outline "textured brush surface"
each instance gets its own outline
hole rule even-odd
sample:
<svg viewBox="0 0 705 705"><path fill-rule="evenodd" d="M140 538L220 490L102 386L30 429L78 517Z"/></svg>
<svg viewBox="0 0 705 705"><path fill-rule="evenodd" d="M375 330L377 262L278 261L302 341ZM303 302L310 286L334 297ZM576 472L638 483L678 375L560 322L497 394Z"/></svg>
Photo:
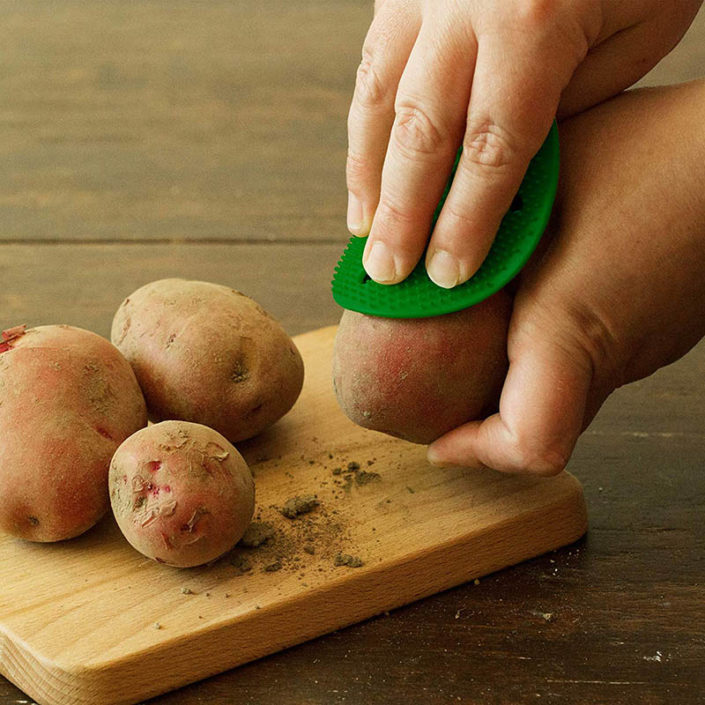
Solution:
<svg viewBox="0 0 705 705"><path fill-rule="evenodd" d="M505 214L491 249L477 273L467 282L452 289L443 289L432 282L427 275L423 256L410 276L401 283L393 285L378 284L368 277L362 265L362 256L367 238L352 237L335 269L332 287L334 300L344 308L366 314L394 318L420 318L444 314L467 308L489 297L503 287L517 275L536 247L548 223L557 187L559 163L558 133L555 122L546 140L531 162L510 210ZM434 216L434 225L449 189L452 176Z"/></svg>

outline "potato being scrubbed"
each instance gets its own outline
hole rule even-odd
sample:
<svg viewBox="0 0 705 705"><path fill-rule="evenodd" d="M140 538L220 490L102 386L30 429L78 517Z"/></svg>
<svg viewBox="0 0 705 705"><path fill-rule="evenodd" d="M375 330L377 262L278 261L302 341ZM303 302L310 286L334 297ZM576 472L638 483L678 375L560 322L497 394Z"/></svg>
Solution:
<svg viewBox="0 0 705 705"><path fill-rule="evenodd" d="M61 540L79 535L95 524L108 509L108 470L112 455L123 440L147 423L145 402L129 363L106 339L88 331L64 325L48 325L27 330L22 325L3 332L0 344L0 530L25 539L44 542Z"/></svg>
<svg viewBox="0 0 705 705"><path fill-rule="evenodd" d="M232 548L241 537L251 520L254 509L254 485L251 472L239 452L219 433L202 425L179 421L166 421L141 430L130 437L119 447L112 460L109 479L111 505L119 527L131 545L143 554L159 562L179 567L197 566L214 560Z"/></svg>
<svg viewBox="0 0 705 705"><path fill-rule="evenodd" d="M253 300L232 289L211 283L178 279L164 279L143 286L123 301L113 320L112 340L132 365L146 398L152 420L177 419L200 423L214 428L233 443L255 435L284 415L298 398L303 382L303 362L293 342L278 323Z"/></svg>
<svg viewBox="0 0 705 705"><path fill-rule="evenodd" d="M495 406L508 366L506 351L507 329L512 306L511 297L503 290L481 303L459 312L435 317L416 319L390 319L369 316L345 310L341 319L335 342L333 369L334 386L339 404L347 416L358 425L417 443L427 444L461 424L479 418Z"/></svg>

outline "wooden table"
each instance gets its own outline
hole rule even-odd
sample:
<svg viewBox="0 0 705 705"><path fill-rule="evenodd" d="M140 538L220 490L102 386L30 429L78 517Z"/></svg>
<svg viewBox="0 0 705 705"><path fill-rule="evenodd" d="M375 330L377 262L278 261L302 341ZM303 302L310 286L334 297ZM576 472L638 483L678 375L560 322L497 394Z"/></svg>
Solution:
<svg viewBox="0 0 705 705"><path fill-rule="evenodd" d="M359 49L372 9L361 0L272 0L268 3L159 1L146 3L68 1L3 4L0 8L0 41L2 48L0 128L0 325L66 322L107 334L113 312L126 293L152 279L176 275L222 282L245 291L277 316L292 334L336 322L339 312L327 291L332 268L345 240L345 120ZM590 515L590 534L578 544L391 613L155 699L159 705L212 703L480 703L701 703L705 689L705 393L705 346L701 345L680 362L613 395L580 442L569 467L584 484ZM677 50L646 78L646 83L671 82L697 76L705 62L705 10ZM14 686L0 678L0 705L29 702Z"/></svg>

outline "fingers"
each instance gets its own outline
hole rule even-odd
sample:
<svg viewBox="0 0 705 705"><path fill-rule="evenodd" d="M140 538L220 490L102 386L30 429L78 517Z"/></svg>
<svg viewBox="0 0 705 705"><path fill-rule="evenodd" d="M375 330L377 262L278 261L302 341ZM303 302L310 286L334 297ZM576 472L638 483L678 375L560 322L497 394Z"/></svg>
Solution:
<svg viewBox="0 0 705 705"><path fill-rule="evenodd" d="M382 167L394 118L394 101L400 79L418 32L420 20L408 5L396 0L384 0L384 4L379 6L363 46L362 60L358 69L355 87L348 118L348 153L346 171L349 194L347 220L348 228L352 234L361 236L368 235L379 197Z"/></svg>
<svg viewBox="0 0 705 705"><path fill-rule="evenodd" d="M561 346L555 337L537 331L518 345L514 355L510 354L511 363L502 394L499 413L485 420L466 424L450 432L433 443L428 450L429 462L439 465L451 464L472 467L487 467L506 472L520 472L547 475L557 474L565 467L583 427L592 378L592 371L588 356L569 346Z"/></svg>
<svg viewBox="0 0 705 705"><path fill-rule="evenodd" d="M440 286L450 288L469 279L481 265L490 248L501 222L519 188L530 160L538 150L550 129L565 77L560 73L544 70L548 60L543 50L527 43L526 38L509 44L506 37L492 34L480 37L462 154L452 185L431 238L426 258L426 268L431 279Z"/></svg>
<svg viewBox="0 0 705 705"><path fill-rule="evenodd" d="M349 190L348 227L356 235L369 235L362 261L371 279L381 283L398 283L412 271L426 246L432 219L463 132L464 149L455 179L428 248L426 263L430 278L447 289L466 281L481 265L529 164L548 132L562 91L586 50L586 39L568 9L544 3L511 3L485 15L454 3L430 4L408 0L386 0L379 8L368 37L349 118L348 186Z"/></svg>
<svg viewBox="0 0 705 705"><path fill-rule="evenodd" d="M411 272L423 253L428 239L433 214L441 196L463 133L465 112L470 92L474 62L474 45L469 41L453 42L450 28L439 27L431 20L422 27L399 84L395 104L396 117L393 124L382 172L379 201L363 258L366 269L371 278L382 283L394 283L402 280Z"/></svg>

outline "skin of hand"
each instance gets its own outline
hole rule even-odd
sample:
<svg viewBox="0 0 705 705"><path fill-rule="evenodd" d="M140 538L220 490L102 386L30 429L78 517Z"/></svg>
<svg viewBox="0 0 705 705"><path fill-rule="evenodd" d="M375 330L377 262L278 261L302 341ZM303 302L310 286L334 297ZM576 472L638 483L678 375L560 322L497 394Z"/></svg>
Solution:
<svg viewBox="0 0 705 705"><path fill-rule="evenodd" d="M562 164L558 195L546 248L532 257L519 282L508 337L509 369L501 396L498 414L457 428L434 442L427 451L430 462L439 465L453 464L551 476L565 467L580 433L588 425L607 396L619 386L645 377L683 356L705 333L705 79L677 86L628 92L561 124Z"/></svg>
<svg viewBox="0 0 705 705"><path fill-rule="evenodd" d="M574 114L615 95L639 79L681 39L703 0L379 0L365 41L348 119L348 229L357 236L369 235L363 259L368 275L377 282L391 284L403 280L419 261L428 243L425 262L430 278L447 289L467 280L481 265L530 161L545 138L554 117ZM429 242L431 222L460 144L464 149L451 189Z"/></svg>

